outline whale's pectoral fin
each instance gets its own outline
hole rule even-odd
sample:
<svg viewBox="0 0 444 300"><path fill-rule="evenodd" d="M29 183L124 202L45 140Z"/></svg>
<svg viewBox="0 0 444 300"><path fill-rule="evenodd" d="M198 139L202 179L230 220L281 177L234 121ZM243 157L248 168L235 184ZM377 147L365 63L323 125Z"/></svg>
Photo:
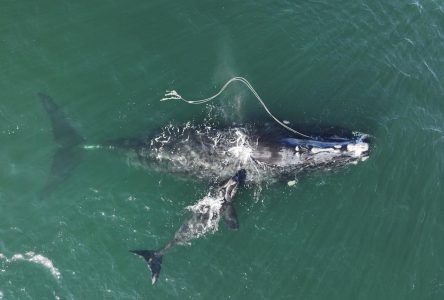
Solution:
<svg viewBox="0 0 444 300"><path fill-rule="evenodd" d="M239 229L239 223L236 212L233 206L232 202L234 197L237 192L239 186L243 184L246 178L246 169L241 169L232 177L220 188L220 192L224 198L225 201L223 210L222 215L226 225L230 229Z"/></svg>
<svg viewBox="0 0 444 300"><path fill-rule="evenodd" d="M240 229L239 228L239 223L236 212L232 204L233 203L225 203L226 206L224 210L222 215L225 223L228 228L234 230Z"/></svg>
<svg viewBox="0 0 444 300"><path fill-rule="evenodd" d="M158 252L150 250L131 250L129 251L133 253L143 257L148 264L149 267L152 273L151 280L152 284L154 284L159 276L161 268L162 259L162 255Z"/></svg>
<svg viewBox="0 0 444 300"><path fill-rule="evenodd" d="M60 183L70 176L71 172L80 162L82 153L80 148L78 147L84 140L71 125L65 115L54 102L51 97L42 93L37 93L43 106L51 121L52 129L55 141L58 145L58 148L53 158L51 169L51 176L42 194L48 194Z"/></svg>

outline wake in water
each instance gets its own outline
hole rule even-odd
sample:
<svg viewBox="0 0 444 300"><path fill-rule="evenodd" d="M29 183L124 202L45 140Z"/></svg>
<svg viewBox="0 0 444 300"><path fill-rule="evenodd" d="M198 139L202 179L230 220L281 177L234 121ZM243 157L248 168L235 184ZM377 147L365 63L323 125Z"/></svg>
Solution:
<svg viewBox="0 0 444 300"><path fill-rule="evenodd" d="M58 269L54 266L53 262L48 258L42 255L30 251L23 254L15 254L10 258L8 259L4 254L0 253L0 258L4 263L6 265L10 264L17 261L25 261L37 264L42 266L49 270L54 279L58 280L61 278L61 274Z"/></svg>

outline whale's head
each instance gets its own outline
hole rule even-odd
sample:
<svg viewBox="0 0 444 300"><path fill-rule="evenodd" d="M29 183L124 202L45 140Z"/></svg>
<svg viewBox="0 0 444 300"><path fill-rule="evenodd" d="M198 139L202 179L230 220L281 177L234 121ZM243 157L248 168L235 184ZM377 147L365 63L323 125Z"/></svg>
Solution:
<svg viewBox="0 0 444 300"><path fill-rule="evenodd" d="M351 140L350 141L346 146L344 150L343 149L343 154L352 157L365 161L369 156L370 144L370 140L368 135L366 134L357 134L356 138Z"/></svg>
<svg viewBox="0 0 444 300"><path fill-rule="evenodd" d="M369 157L370 143L368 134L354 133L353 136L345 138L337 137L309 139L285 138L281 140L283 147L287 153L291 152L292 161L298 164L305 162L310 165L343 165L351 163L357 164L360 161L364 161Z"/></svg>

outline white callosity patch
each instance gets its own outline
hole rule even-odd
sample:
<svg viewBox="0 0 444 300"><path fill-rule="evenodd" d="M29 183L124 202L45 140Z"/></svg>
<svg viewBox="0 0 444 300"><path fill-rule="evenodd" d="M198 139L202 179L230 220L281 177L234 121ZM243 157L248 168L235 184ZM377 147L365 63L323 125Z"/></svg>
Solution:
<svg viewBox="0 0 444 300"><path fill-rule="evenodd" d="M355 134L355 139L351 139L341 144L337 144L331 143L328 148L316 145L312 147L307 147L305 151L301 150L302 148L296 146L295 149L296 156L300 155L300 166L309 166L313 168L327 166L329 170L333 166L343 166L349 164L356 164L360 161L364 161L368 158L369 144L363 141L369 136L363 134L359 134Z"/></svg>
<svg viewBox="0 0 444 300"><path fill-rule="evenodd" d="M339 153L340 153L340 150L339 150L335 148L313 148L312 147L311 152L315 154L322 152Z"/></svg>
<svg viewBox="0 0 444 300"><path fill-rule="evenodd" d="M359 157L363 155L362 154L368 151L369 147L368 143L363 142L359 142L355 144L351 144L347 145L347 151L349 151L351 155L355 157Z"/></svg>
<svg viewBox="0 0 444 300"><path fill-rule="evenodd" d="M26 261L37 264L41 265L50 271L50 272L55 279L59 280L61 276L61 274L58 269L54 266L53 262L48 258L42 255L35 253L31 251L24 254L22 254L18 253L13 255L9 260L5 255L0 253L0 259L4 260L6 264L9 264L16 261Z"/></svg>
<svg viewBox="0 0 444 300"><path fill-rule="evenodd" d="M287 184L287 185L291 187L292 186L296 185L297 181L295 180L290 180L292 181L288 181Z"/></svg>

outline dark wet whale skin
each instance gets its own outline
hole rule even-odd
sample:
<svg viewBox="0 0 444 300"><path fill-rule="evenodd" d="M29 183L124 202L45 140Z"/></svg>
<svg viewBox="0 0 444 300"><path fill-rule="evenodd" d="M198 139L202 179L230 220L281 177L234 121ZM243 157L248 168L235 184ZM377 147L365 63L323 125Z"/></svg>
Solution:
<svg viewBox="0 0 444 300"><path fill-rule="evenodd" d="M110 148L124 150L129 157L132 164L152 169L154 168L163 171L186 174L195 178L203 180L216 181L227 178L240 169L245 169L249 175L246 181L252 183L271 182L285 178L290 178L305 170L322 169L330 169L365 160L368 156L369 145L365 134L356 134L343 138L337 137L305 139L297 138L292 134L273 127L264 131L264 127L251 124L221 128L207 125L195 125L188 123L183 126L177 126L169 125L162 128L160 132L150 137L133 139L122 139L106 143Z"/></svg>

